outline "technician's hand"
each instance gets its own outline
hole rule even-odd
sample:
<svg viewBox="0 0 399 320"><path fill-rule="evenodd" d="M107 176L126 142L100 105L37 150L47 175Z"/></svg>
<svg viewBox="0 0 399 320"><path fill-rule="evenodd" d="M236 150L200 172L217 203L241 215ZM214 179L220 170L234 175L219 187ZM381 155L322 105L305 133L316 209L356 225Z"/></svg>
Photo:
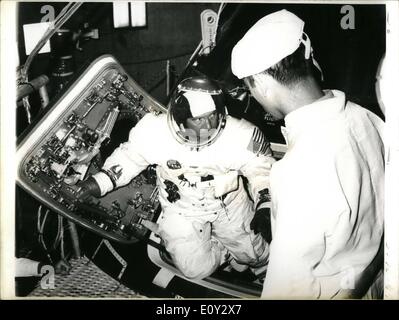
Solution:
<svg viewBox="0 0 399 320"><path fill-rule="evenodd" d="M262 208L258 210L257 210L250 224L250 227L252 231L253 229L255 234L261 233L262 237L266 240L266 242L270 243L272 239L271 227L270 214L270 209L268 208Z"/></svg>
<svg viewBox="0 0 399 320"><path fill-rule="evenodd" d="M83 201L87 200L90 196L99 197L101 196L101 191L99 186L95 179L92 177L90 177L84 181L82 181L77 184L78 190L76 196L79 201Z"/></svg>

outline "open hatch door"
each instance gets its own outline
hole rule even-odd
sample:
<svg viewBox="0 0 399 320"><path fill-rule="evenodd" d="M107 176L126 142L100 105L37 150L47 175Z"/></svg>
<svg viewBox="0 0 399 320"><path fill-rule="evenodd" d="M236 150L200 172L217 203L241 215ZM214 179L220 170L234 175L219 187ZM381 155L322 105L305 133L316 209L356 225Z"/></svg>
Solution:
<svg viewBox="0 0 399 320"><path fill-rule="evenodd" d="M106 238L122 243L133 243L148 235L149 231L139 223L143 217L151 220L156 219L156 214L159 209L154 168L150 167L134 179L129 184L110 193L100 199L92 198L83 204L76 199L77 183L86 177L99 171L106 156L103 152L115 133L122 128L117 123L123 119L132 127L148 112L161 113L167 109L151 97L127 74L119 63L110 54L97 58L60 97L57 101L47 108L43 116L30 127L17 146L17 156L18 162L17 183L27 192L52 210L80 225Z"/></svg>

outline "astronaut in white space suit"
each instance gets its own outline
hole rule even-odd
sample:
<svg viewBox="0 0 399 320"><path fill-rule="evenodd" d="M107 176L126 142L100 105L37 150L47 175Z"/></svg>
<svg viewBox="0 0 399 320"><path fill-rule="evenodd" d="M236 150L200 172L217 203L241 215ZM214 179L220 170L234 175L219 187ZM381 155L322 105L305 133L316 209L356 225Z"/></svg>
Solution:
<svg viewBox="0 0 399 320"><path fill-rule="evenodd" d="M157 182L162 212L155 231L159 234L178 269L188 278L203 278L211 274L230 257L237 266L250 266L253 270L260 269L267 264L270 238L270 221L269 172L274 161L269 144L260 130L245 120L239 120L227 115L222 91L216 83L204 77L193 77L185 80L178 86L177 92L172 100L168 113L159 115L148 114L131 130L128 141L120 145L105 162L102 170L80 184L80 198L84 198L88 195L102 196L116 188L127 184L149 165L156 164ZM245 189L242 176L246 176L250 197Z"/></svg>

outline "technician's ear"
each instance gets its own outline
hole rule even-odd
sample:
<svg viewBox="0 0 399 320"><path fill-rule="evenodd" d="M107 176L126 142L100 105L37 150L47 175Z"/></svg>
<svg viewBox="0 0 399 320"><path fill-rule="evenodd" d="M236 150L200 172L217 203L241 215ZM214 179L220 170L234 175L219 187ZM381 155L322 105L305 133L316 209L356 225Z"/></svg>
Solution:
<svg viewBox="0 0 399 320"><path fill-rule="evenodd" d="M253 90L254 89L263 96L267 97L269 89L272 84L274 79L270 76L262 73L263 74L258 74L253 76L252 79L251 84L250 84Z"/></svg>

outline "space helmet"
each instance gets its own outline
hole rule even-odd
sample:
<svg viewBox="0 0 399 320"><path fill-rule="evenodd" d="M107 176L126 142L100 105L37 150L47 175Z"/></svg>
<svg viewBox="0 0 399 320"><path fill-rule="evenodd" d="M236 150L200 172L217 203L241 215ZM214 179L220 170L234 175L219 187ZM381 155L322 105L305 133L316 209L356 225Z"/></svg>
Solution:
<svg viewBox="0 0 399 320"><path fill-rule="evenodd" d="M198 150L215 142L225 126L227 113L225 103L224 93L220 86L215 81L204 76L196 76L184 79L178 86L176 91L171 100L168 110L168 124L174 138L180 143L194 149ZM212 122L212 126L201 127L197 132L188 125L194 121L204 119L208 124Z"/></svg>

